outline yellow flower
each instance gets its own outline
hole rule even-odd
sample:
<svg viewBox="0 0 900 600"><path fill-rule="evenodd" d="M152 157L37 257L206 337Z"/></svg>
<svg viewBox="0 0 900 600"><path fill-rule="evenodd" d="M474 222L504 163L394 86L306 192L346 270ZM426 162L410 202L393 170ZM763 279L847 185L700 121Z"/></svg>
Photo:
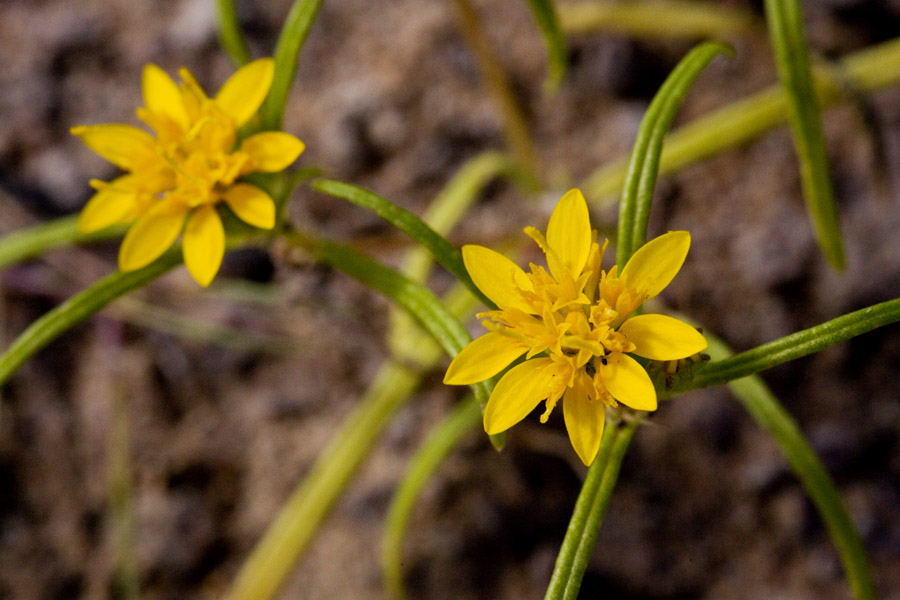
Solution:
<svg viewBox="0 0 900 600"><path fill-rule="evenodd" d="M532 263L528 273L496 251L470 244L462 248L464 263L476 286L499 307L478 315L489 332L471 342L450 364L443 382L464 386L491 378L523 355L525 360L508 371L496 385L484 412L484 429L489 435L503 432L523 419L543 400L547 405L540 421L545 422L556 404L562 399L565 422L572 445L583 463L590 466L598 450L605 422L606 408L622 403L636 410L651 411L657 408L656 390L644 367L628 354L664 361L685 358L705 349L708 343L696 329L672 317L654 314L630 316L639 306L662 291L680 270L690 246L690 233L683 231L670 232L648 242L634 254L619 274L616 265L606 272L600 269L606 242L598 246L596 231L591 230L586 202L581 192L575 188L563 196L552 213L545 236L531 226L524 230L544 251L550 272Z"/></svg>
<svg viewBox="0 0 900 600"><path fill-rule="evenodd" d="M119 268L124 271L136 270L154 261L182 235L185 264L197 283L208 286L220 267L225 247L225 232L215 205L222 201L245 223L268 230L275 225L275 203L263 189L235 180L252 172L279 172L293 163L305 147L298 138L283 132L263 132L248 137L237 146L237 130L256 113L268 93L273 78L274 60L265 58L250 63L231 75L214 98L209 98L189 71L181 69L181 86L155 65L149 64L143 69L142 88L145 107L137 110L138 117L155 131L156 137L134 126L112 124L73 127L71 131L91 149L128 173L109 182L91 181L97 191L79 216L79 230L89 233L119 223L133 223L125 236L119 254Z"/></svg>

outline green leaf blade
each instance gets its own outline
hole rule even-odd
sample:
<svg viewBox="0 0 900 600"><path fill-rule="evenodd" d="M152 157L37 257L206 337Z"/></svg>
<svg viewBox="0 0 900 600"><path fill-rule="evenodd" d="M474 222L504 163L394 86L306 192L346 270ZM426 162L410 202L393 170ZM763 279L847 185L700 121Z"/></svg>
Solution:
<svg viewBox="0 0 900 600"><path fill-rule="evenodd" d="M798 425L768 388L759 376L751 376L729 382L729 388L760 426L770 434L779 446L820 514L837 549L855 598L859 600L873 600L877 597L870 567L863 542L840 496L835 484ZM720 339L707 334L710 354L716 359L725 360L734 355Z"/></svg>
<svg viewBox="0 0 900 600"><path fill-rule="evenodd" d="M696 47L681 60L660 88L647 110L638 132L627 171L619 211L617 264L625 265L632 254L645 242L653 192L658 174L660 157L665 136L669 129L675 114L693 83L713 58L723 53L730 53L730 47L714 42L706 42Z"/></svg>
<svg viewBox="0 0 900 600"><path fill-rule="evenodd" d="M807 43L803 30L802 11L798 0L766 0L764 4L780 79L787 96L789 109L788 118L801 168L801 182L807 207L820 248L831 266L837 270L845 269L845 260L836 203L825 144L820 108L816 96Z"/></svg>
<svg viewBox="0 0 900 600"><path fill-rule="evenodd" d="M759 346L753 349L708 364L696 370L695 374L676 384L671 391L676 393L702 387L721 384L752 375L773 367L808 355L886 325L900 321L900 299L894 299L859 310Z"/></svg>
<svg viewBox="0 0 900 600"><path fill-rule="evenodd" d="M286 235L289 242L308 251L319 260L336 268L374 290L386 296L409 312L443 349L450 357L454 357L472 340L462 322L445 308L432 292L399 272L376 261L345 245L297 231L290 231ZM491 388L489 381L471 385L475 398L484 406L490 396Z"/></svg>
<svg viewBox="0 0 900 600"><path fill-rule="evenodd" d="M152 264L140 270L128 272L117 272L101 280L50 311L29 326L23 333L18 336L0 357L0 385L4 384L24 362L66 331L100 310L115 299L150 282L181 262L180 248L168 252Z"/></svg>
<svg viewBox="0 0 900 600"><path fill-rule="evenodd" d="M42 254L53 249L73 244L107 240L120 236L124 232L125 228L121 226L115 226L87 234L81 233L77 227L78 215L72 215L27 228L11 232L0 238L0 270Z"/></svg>
<svg viewBox="0 0 900 600"><path fill-rule="evenodd" d="M772 86L745 98L719 108L676 129L667 137L660 161L660 174L670 174L704 159L751 142L785 122L788 117L787 96L781 86ZM856 92L870 92L900 82L900 37L849 55L839 61L837 67ZM582 184L582 188L589 201L596 202L619 191L625 180L628 167L628 157L621 157L602 166L589 175ZM845 102L848 98L830 77L821 71L814 72L816 94L823 107Z"/></svg>
<svg viewBox="0 0 900 600"><path fill-rule="evenodd" d="M488 306L494 308L493 303L475 286L466 270L461 254L456 248L415 215L390 201L366 189L347 183L331 180L318 180L312 185L314 189L371 210L382 219L398 228L424 247L428 249L436 261L447 269L477 297Z"/></svg>
<svg viewBox="0 0 900 600"><path fill-rule="evenodd" d="M234 64L239 67L249 63L251 58L248 46L243 32L241 28L235 0L216 0L215 4L218 35L221 46L229 56Z"/></svg>
<svg viewBox="0 0 900 600"><path fill-rule="evenodd" d="M434 428L411 461L403 478L393 494L388 510L382 542L382 574L390 596L396 600L403 600L406 596L403 584L403 543L412 511L425 486L443 462L457 446L463 437L481 423L482 413L480 405L468 396L456 406L452 413Z"/></svg>
<svg viewBox="0 0 900 600"><path fill-rule="evenodd" d="M544 38L548 62L548 75L545 84L546 90L552 93L557 91L561 85L567 68L568 57L566 41L559 17L551 0L528 0L534 18Z"/></svg>

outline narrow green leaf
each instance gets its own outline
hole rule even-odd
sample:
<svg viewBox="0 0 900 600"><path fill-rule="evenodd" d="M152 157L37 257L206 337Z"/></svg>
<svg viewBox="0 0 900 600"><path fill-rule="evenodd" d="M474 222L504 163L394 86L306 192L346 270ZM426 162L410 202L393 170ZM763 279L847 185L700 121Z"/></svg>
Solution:
<svg viewBox="0 0 900 600"><path fill-rule="evenodd" d="M382 572L389 595L396 600L400 600L406 597L403 584L403 542L411 513L423 489L438 468L456 447L464 436L469 433L481 423L482 415L481 406L470 397L466 397L456 406L452 413L434 428L412 459L402 480L393 494L386 518L384 535L382 539Z"/></svg>
<svg viewBox="0 0 900 600"><path fill-rule="evenodd" d="M482 190L493 180L499 177L507 178L518 186L525 193L534 192L530 175L513 157L505 153L494 151L485 151L466 161L458 171L439 193L425 213L422 219L440 235L446 235L457 223L478 198Z"/></svg>
<svg viewBox="0 0 900 600"><path fill-rule="evenodd" d="M111 239L122 235L124 227L114 226L88 234L79 233L77 225L78 215L69 216L28 228L9 233L0 238L0 270L56 248L69 245Z"/></svg>
<svg viewBox="0 0 900 600"><path fill-rule="evenodd" d="M707 158L749 142L780 125L787 119L788 108L785 94L781 86L773 86L746 98L724 106L675 130L667 137L660 160L660 174L669 174ZM837 69L857 93L872 91L897 83L900 79L900 37L844 57L838 62ZM619 191L625 180L629 157L623 156L604 165L592 173L581 185L588 200L595 202ZM823 106L832 106L849 98L835 82L831 73L820 70L814 72L816 95Z"/></svg>
<svg viewBox="0 0 900 600"><path fill-rule="evenodd" d="M727 385L762 428L771 434L788 460L819 512L837 548L856 600L875 600L876 594L870 567L863 543L840 497L837 488L811 446L794 420L768 388L759 376L752 376L732 381ZM713 358L723 361L732 356L732 351L720 340L706 333L709 344L709 351Z"/></svg>
<svg viewBox="0 0 900 600"><path fill-rule="evenodd" d="M402 325L404 336L391 342L392 357L383 365L375 379L352 413L335 433L307 476L299 483L243 566L227 596L228 600L264 600L274 597L362 463L368 455L392 416L409 398L421 381L423 374L437 365L442 356L442 349L420 326ZM475 298L460 283L448 290L443 300L450 312L458 318L469 318L474 310ZM435 217L438 227L449 227L455 219L441 209ZM309 249L313 239L304 239L300 246ZM401 315L414 321L415 317L403 311ZM365 271L365 260L358 267Z"/></svg>
<svg viewBox="0 0 900 600"><path fill-rule="evenodd" d="M494 308L493 304L474 284L465 268L461 254L456 248L415 215L384 198L366 189L347 183L331 180L319 180L311 184L313 188L324 193L343 199L368 209L410 236L417 242L429 250L436 261L448 270L487 306Z"/></svg>
<svg viewBox="0 0 900 600"><path fill-rule="evenodd" d="M420 383L424 374L437 366L443 355L441 348L419 327L409 333L406 343L418 351L413 362L406 354L391 358L383 364L373 382L347 419L343 422L306 476L298 485L247 559L227 596L228 600L266 600L274 596L318 531L332 508L374 446L395 412L407 401ZM475 298L458 283L442 298L451 313L461 319L469 318L474 310Z"/></svg>
<svg viewBox="0 0 900 600"><path fill-rule="evenodd" d="M152 264L140 270L129 272L117 272L105 278L56 307L30 325L23 333L18 336L0 357L0 385L4 384L21 365L38 351L69 329L100 310L115 299L150 282L181 262L181 249L177 248L169 251Z"/></svg>
<svg viewBox="0 0 900 600"><path fill-rule="evenodd" d="M232 586L224 597L228 600L269 600L275 597L302 554L314 537L321 525L363 461L367 458L393 414L401 407L420 384L422 375L418 370L394 360L390 360L382 366L377 376L350 415L330 437L329 442L310 470L281 507L277 515L242 566Z"/></svg>
<svg viewBox="0 0 900 600"><path fill-rule="evenodd" d="M548 75L545 86L548 91L554 92L559 89L566 71L568 58L565 35L562 30L558 16L552 0L528 0L533 15L544 37L548 60Z"/></svg>
<svg viewBox="0 0 900 600"><path fill-rule="evenodd" d="M653 193L658 173L664 138L670 127L675 114L693 83L707 65L720 53L730 54L730 48L720 43L707 42L697 46L681 60L660 88L647 110L638 132L625 179L624 188L619 211L617 264L624 265L635 251L645 242Z"/></svg>
<svg viewBox="0 0 900 600"><path fill-rule="evenodd" d="M308 251L317 259L336 268L374 290L383 294L413 315L419 323L441 346L450 357L455 357L471 340L462 322L449 311L432 292L399 272L368 257L345 245L297 231L288 231L285 236L289 242ZM485 406L490 395L491 387L488 382L471 385L478 402Z"/></svg>
<svg viewBox="0 0 900 600"><path fill-rule="evenodd" d="M693 373L678 381L670 389L668 394L672 395L693 389L721 384L754 374L773 367L819 351L885 325L900 321L900 299L894 299L859 310L757 347L722 360L715 361L694 369Z"/></svg>
<svg viewBox="0 0 900 600"><path fill-rule="evenodd" d="M216 0L215 5L219 42L236 66L242 66L250 62L250 54L237 12L235 0Z"/></svg>
<svg viewBox="0 0 900 600"><path fill-rule="evenodd" d="M382 367L374 382L317 460L311 471L297 487L246 561L227 597L231 600L260 600L274 596L323 523L330 510L367 456L394 412L408 400L425 372L436 367L442 356L442 348L415 323L415 318L401 308L393 308L390 344L392 356ZM434 202L426 217L436 230L446 231L457 221L485 183L493 176L510 168L510 175L516 173L509 158L497 153L487 153L468 162ZM461 319L469 319L475 308L475 297L460 284L456 284L443 296L443 302L453 315ZM430 261L430 254L418 246L409 253L420 256L409 267L411 280L424 281Z"/></svg>
<svg viewBox="0 0 900 600"><path fill-rule="evenodd" d="M752 31L756 23L756 19L750 10L733 5L719 4L706 1L658 0L642 0L638 2L598 2L591 0L563 4L559 6L559 16L563 31L573 34L620 32L630 37L644 37L652 39L677 37L699 39L710 38L719 40L723 37Z"/></svg>
<svg viewBox="0 0 900 600"><path fill-rule="evenodd" d="M836 203L833 190L821 119L821 115L814 88L808 48L803 30L802 11L798 0L765 0L764 5L781 83L787 94L789 109L788 117L801 166L801 181L807 206L819 244L826 258L833 268L843 271L845 263Z"/></svg>
<svg viewBox="0 0 900 600"><path fill-rule="evenodd" d="M515 92L509 82L506 72L497 57L497 53L480 22L477 10L470 0L453 0L459 20L462 32L476 60L485 85L502 118L504 134L510 151L527 171L531 174L536 188L539 172L539 163L525 114Z"/></svg>
<svg viewBox="0 0 900 600"><path fill-rule="evenodd" d="M129 409L129 396L125 373L117 372L114 378L114 383L107 388L107 397L99 399L112 405L107 426L107 455L106 464L108 485L107 498L108 502L107 517L113 570L110 579L110 596L120 600L139 600L141 579L137 549L136 523L133 482L135 478L131 450L130 424L132 415Z"/></svg>
<svg viewBox="0 0 900 600"><path fill-rule="evenodd" d="M467 161L441 191L423 215L422 220L439 235L445 236L477 199L483 188L493 179L502 175L507 176L527 190L531 176L510 156L501 152L489 151L480 154ZM431 267L433 259L427 248L417 246L408 252L404 260L402 270L417 282L424 282Z"/></svg>
<svg viewBox="0 0 900 600"><path fill-rule="evenodd" d="M637 418L627 422L619 423L608 422L596 457L587 474L571 517L545 596L545 600L577 599L579 588L617 479L622 460L638 423Z"/></svg>
<svg viewBox="0 0 900 600"><path fill-rule="evenodd" d="M282 120L288 97L296 72L300 53L314 21L322 4L322 0L295 0L288 15L276 45L274 57L276 63L274 77L269 94L261 110L264 129L271 130L281 130Z"/></svg>
<svg viewBox="0 0 900 600"><path fill-rule="evenodd" d="M428 208L422 220L439 235L445 235L461 218L478 197L482 189L495 177L505 175L527 190L532 182L530 175L510 156L503 153L489 151L478 155L467 161L441 191ZM391 307L388 344L395 357L418 364L421 353L420 330L408 313ZM418 283L425 283L434 260L427 247L417 244L405 257L401 268L402 272ZM458 283L442 298L454 314L461 315L453 307L462 291L470 298L474 298L467 288ZM491 443L499 450L504 446L506 436L504 432L490 436Z"/></svg>
<svg viewBox="0 0 900 600"><path fill-rule="evenodd" d="M271 335L202 319L187 315L174 309L145 302L132 297L124 297L108 308L108 313L115 319L147 329L164 333L181 339L194 341L205 344L237 349L242 351L276 355L298 353L303 350L305 342L288 336Z"/></svg>

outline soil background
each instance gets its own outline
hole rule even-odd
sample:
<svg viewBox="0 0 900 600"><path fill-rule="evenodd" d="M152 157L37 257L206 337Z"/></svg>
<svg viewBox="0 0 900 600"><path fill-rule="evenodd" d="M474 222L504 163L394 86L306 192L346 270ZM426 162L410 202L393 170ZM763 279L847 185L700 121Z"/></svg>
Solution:
<svg viewBox="0 0 900 600"><path fill-rule="evenodd" d="M330 269L295 261L278 249L232 253L214 285L203 291L180 269L66 334L27 363L3 389L0 404L0 599L116 598L108 484L116 457L131 453L136 555L142 598L219 598L281 505L360 398L386 357L387 302ZM848 259L846 273L832 272L817 249L803 206L794 151L785 127L659 181L650 234L688 228L694 236L690 256L663 299L741 350L900 294L900 85L864 97L862 105L828 110L825 122ZM581 598L672 599L849 598L849 589L824 526L776 446L723 387L687 394L663 405L633 442L584 581ZM500 120L458 27L453 4L444 0L326 0L305 46L284 126L308 145L299 163L374 190L420 214L462 163L484 150L504 148ZM142 65L153 61L171 73L185 65L212 94L233 70L217 42L210 0L2 0L0 15L0 231L7 232L77 211L90 195L88 179L115 177L115 170L67 132L72 125L136 121ZM432 599L541 599L585 471L568 444L559 410L545 427L533 416L514 429L502 454L474 431L431 481L412 518L405 562L410 597ZM525 2L475 2L523 105L551 191L529 199L509 183L492 183L451 240L496 246L511 240L533 253L520 229L529 223L543 228L556 199L595 168L628 152L648 101L676 62L699 40L642 39L602 33L572 37L569 77L555 97L542 93L545 63L542 43ZM867 545L881 598L900 600L900 330L892 325L763 375L800 424L835 479ZM379 540L390 495L419 443L464 392L443 386L436 371L396 416L286 585L281 598L384 598L379 571ZM60 250L0 273L0 335L5 346L35 318L115 268L116 243ZM834 58L900 34L900 4L894 0L824 0L805 3L810 45L822 59ZM734 35L735 58L715 60L689 94L676 122L682 123L775 82L774 66L764 33ZM291 199L293 220L397 264L410 243L370 214L301 186ZM270 54L290 1L238 2L255 57ZM222 345L192 340L173 313L194 322L226 325L268 338ZM616 209L593 209L594 224L612 232ZM115 435L120 412L130 425L125 441ZM762 20L761 5L732 3Z"/></svg>

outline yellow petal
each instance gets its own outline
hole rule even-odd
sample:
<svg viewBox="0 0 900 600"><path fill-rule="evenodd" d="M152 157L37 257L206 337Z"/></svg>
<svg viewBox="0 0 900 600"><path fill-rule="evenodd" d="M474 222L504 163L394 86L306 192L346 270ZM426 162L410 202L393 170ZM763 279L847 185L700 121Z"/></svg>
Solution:
<svg viewBox="0 0 900 600"><path fill-rule="evenodd" d="M151 162L158 162L159 158L155 151L154 138L146 132L133 126L118 124L100 124L102 125L82 126L74 127L70 130L72 134L78 136L92 150L113 164L125 170L131 171L142 168Z"/></svg>
<svg viewBox="0 0 900 600"><path fill-rule="evenodd" d="M151 263L168 249L176 240L181 230L187 208L182 205L163 201L138 220L128 231L123 241L119 254L119 266L122 271L132 271L143 267Z"/></svg>
<svg viewBox="0 0 900 600"><path fill-rule="evenodd" d="M229 78L216 95L215 102L217 106L234 120L236 126L239 127L248 121L257 111L268 93L272 82L274 71L274 60L270 58L263 58L252 62L242 67Z"/></svg>
<svg viewBox="0 0 900 600"><path fill-rule="evenodd" d="M587 466L591 465L598 451L604 428L606 406L600 399L591 401L582 386L578 385L566 390L563 400L563 408L566 427L573 447L581 460Z"/></svg>
<svg viewBox="0 0 900 600"><path fill-rule="evenodd" d="M181 100L189 116L189 122L194 122L199 118L203 106L208 99L207 95L191 72L185 68L181 68L178 73L182 80L182 84L180 88Z"/></svg>
<svg viewBox="0 0 900 600"><path fill-rule="evenodd" d="M634 409L648 411L657 410L657 398L655 389L649 376L642 366L632 358L623 353L613 352L606 357L606 364L600 366L599 371L602 382L615 399Z"/></svg>
<svg viewBox="0 0 900 600"><path fill-rule="evenodd" d="M565 267L576 280L583 270L591 248L592 235L587 204L580 190L572 189L560 199L551 215L548 225L546 239L549 246L555 251Z"/></svg>
<svg viewBox="0 0 900 600"><path fill-rule="evenodd" d="M517 308L531 314L538 314L522 297L519 289L533 290L533 286L523 270L506 257L490 249L476 245L465 245L462 249L463 260L467 270L476 286L491 300L502 308Z"/></svg>
<svg viewBox="0 0 900 600"><path fill-rule="evenodd" d="M644 295L642 302L659 294L671 281L679 271L687 255L690 244L690 234L686 231L673 231L662 235L650 241L637 250L627 263L621 274L628 287Z"/></svg>
<svg viewBox="0 0 900 600"><path fill-rule="evenodd" d="M100 230L115 224L126 222L134 209L137 199L135 192L124 192L111 187L103 187L87 203L78 218L78 230L82 233L89 233Z"/></svg>
<svg viewBox="0 0 900 600"><path fill-rule="evenodd" d="M221 219L212 205L204 205L194 211L187 223L183 237L183 250L185 263L192 277L202 286L207 287L220 268L225 248L225 234Z"/></svg>
<svg viewBox="0 0 900 600"><path fill-rule="evenodd" d="M559 254L551 247L542 233L534 227L528 226L524 228L524 232L535 241L545 254L550 271L554 279L562 285L572 287L575 280L571 275Z"/></svg>
<svg viewBox="0 0 900 600"><path fill-rule="evenodd" d="M619 329L636 347L634 353L653 360L674 360L688 357L704 350L707 346L707 341L695 328L675 318L657 314L647 314L633 317L627 320Z"/></svg>
<svg viewBox="0 0 900 600"><path fill-rule="evenodd" d="M251 162L252 171L271 172L277 172L283 170L295 161L305 148L304 143L297 138L287 133L270 131L252 135L241 144L240 150L248 154Z"/></svg>
<svg viewBox="0 0 900 600"><path fill-rule="evenodd" d="M484 413L484 427L487 434L492 435L505 431L520 421L532 411L540 402L548 397L550 384L554 375L551 358L539 358L526 361L514 367L501 378L490 397Z"/></svg>
<svg viewBox="0 0 900 600"><path fill-rule="evenodd" d="M224 196L224 200L240 219L253 226L264 229L272 229L275 224L275 204L271 197L261 189L249 184L239 183L228 189Z"/></svg>
<svg viewBox="0 0 900 600"><path fill-rule="evenodd" d="M451 385L467 385L489 379L498 373L527 351L527 346L521 342L495 332L490 332L469 343L453 360L450 364L444 378L444 383Z"/></svg>
<svg viewBox="0 0 900 600"><path fill-rule="evenodd" d="M144 67L142 75L142 88L145 107L153 113L166 116L186 131L189 125L189 118L182 99L182 93L180 88L165 71L151 63Z"/></svg>

